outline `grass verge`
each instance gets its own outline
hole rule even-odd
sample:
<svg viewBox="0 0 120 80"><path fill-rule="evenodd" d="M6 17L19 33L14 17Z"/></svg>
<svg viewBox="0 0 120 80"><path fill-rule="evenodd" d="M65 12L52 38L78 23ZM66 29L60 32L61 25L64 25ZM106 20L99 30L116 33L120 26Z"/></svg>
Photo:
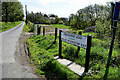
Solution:
<svg viewBox="0 0 120 80"><path fill-rule="evenodd" d="M2 32L10 29L17 26L18 25L23 21L18 21L16 22L10 22L6 23L4 22L0 22L0 24L3 26L0 26L0 30L1 28L0 32Z"/></svg>

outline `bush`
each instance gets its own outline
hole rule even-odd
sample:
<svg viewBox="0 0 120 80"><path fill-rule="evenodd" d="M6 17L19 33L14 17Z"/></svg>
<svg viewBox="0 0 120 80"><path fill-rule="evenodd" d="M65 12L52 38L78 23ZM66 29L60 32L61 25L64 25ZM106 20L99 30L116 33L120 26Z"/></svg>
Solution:
<svg viewBox="0 0 120 80"><path fill-rule="evenodd" d="M32 23L30 21L27 26L25 23L23 31L28 32L34 32L34 27Z"/></svg>

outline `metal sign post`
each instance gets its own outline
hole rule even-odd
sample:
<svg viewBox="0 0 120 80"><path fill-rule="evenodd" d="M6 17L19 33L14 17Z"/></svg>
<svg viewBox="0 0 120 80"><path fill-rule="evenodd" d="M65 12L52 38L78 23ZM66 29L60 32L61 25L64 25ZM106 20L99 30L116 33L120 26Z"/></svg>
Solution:
<svg viewBox="0 0 120 80"><path fill-rule="evenodd" d="M113 29L113 31L111 43L109 54L107 63L106 68L105 75L104 76L104 80L107 80L107 76L109 71L109 66L112 54L113 47L114 43L115 36L117 25L118 17L118 13L119 11L116 12L116 10L118 10L118 4L117 2L116 5L112 3L111 4L111 9L112 13L111 17L112 15L112 20L113 20L111 25ZM115 9L114 18L113 16L114 8L117 8L117 9ZM117 21L116 22L116 20L117 20ZM116 7L116 6L117 6L117 7Z"/></svg>
<svg viewBox="0 0 120 80"><path fill-rule="evenodd" d="M115 7L113 19L115 21L120 21L120 3L116 2L115 6L113 7Z"/></svg>

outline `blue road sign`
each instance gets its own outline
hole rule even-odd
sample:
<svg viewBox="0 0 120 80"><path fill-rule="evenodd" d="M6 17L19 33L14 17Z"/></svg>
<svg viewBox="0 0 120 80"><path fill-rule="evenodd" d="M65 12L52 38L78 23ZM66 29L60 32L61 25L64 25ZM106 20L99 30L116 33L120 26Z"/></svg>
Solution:
<svg viewBox="0 0 120 80"><path fill-rule="evenodd" d="M113 15L113 20L120 21L120 3L116 2L115 6L114 17Z"/></svg>

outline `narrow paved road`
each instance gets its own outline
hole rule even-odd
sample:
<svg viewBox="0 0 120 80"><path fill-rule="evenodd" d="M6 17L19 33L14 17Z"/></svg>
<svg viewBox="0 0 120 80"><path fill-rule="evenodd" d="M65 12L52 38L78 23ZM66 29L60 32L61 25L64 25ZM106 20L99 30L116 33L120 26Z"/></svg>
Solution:
<svg viewBox="0 0 120 80"><path fill-rule="evenodd" d="M24 22L22 23L18 26L13 29L10 30L5 32L0 33L0 79L3 78L37 78L37 76L33 74L28 71L23 71L21 65L17 62L15 60L15 56L14 56L16 48L16 42L18 41L19 37L22 32L23 27L25 23Z"/></svg>

